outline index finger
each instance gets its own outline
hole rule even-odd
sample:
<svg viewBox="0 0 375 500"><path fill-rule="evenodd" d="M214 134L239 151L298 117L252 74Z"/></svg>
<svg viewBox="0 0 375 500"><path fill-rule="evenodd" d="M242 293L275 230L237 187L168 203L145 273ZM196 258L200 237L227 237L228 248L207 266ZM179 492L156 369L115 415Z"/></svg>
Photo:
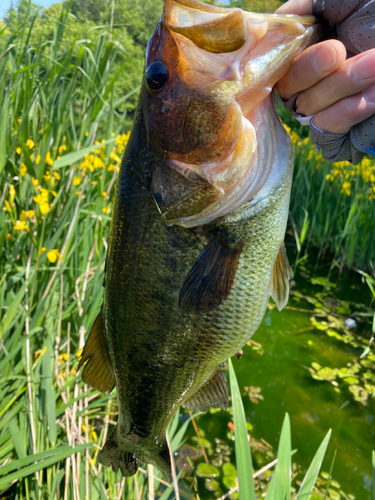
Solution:
<svg viewBox="0 0 375 500"><path fill-rule="evenodd" d="M287 74L277 82L277 88L280 95L283 99L288 99L297 93L305 90L313 86L335 71L342 66L346 58L346 50L344 45L337 40L328 40L317 44L308 48L297 57Z"/></svg>

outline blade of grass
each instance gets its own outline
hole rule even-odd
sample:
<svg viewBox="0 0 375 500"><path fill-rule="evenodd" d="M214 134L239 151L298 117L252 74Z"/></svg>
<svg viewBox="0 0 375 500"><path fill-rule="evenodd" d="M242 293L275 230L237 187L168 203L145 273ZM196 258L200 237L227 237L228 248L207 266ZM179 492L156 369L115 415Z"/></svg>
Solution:
<svg viewBox="0 0 375 500"><path fill-rule="evenodd" d="M291 440L290 419L288 414L286 413L282 427L278 451L278 461L275 473L276 477L275 494L275 500L290 500L291 480Z"/></svg>
<svg viewBox="0 0 375 500"><path fill-rule="evenodd" d="M296 500L308 500L310 497L312 492L324 458L331 435L331 430L329 430L316 453L304 478L301 486L298 493Z"/></svg>
<svg viewBox="0 0 375 500"><path fill-rule="evenodd" d="M246 419L241 396L237 380L231 359L229 359L228 362L229 368L230 382L233 410L233 414L235 429L235 443L236 459L240 496L241 500L255 500L255 491L254 487L252 459L246 423Z"/></svg>
<svg viewBox="0 0 375 500"><path fill-rule="evenodd" d="M324 499L325 500L328 498L327 496L329 492L329 488L332 477L332 474L336 457L337 451L336 449L331 463L330 471L329 472L329 476L326 487Z"/></svg>

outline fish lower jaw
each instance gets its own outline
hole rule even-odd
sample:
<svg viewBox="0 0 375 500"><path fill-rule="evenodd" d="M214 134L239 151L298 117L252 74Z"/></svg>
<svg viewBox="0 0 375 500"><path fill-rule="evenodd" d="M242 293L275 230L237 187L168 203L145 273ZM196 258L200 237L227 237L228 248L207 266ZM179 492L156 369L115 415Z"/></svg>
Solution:
<svg viewBox="0 0 375 500"><path fill-rule="evenodd" d="M258 105L248 116L242 116L242 131L236 146L228 158L220 162L201 165L201 174L220 194L217 199L197 214L168 221L168 225L177 224L189 228L204 225L239 210L257 196L269 179L271 171L279 166L275 162L278 152L280 134L287 134L285 130L280 128L280 124L274 110L271 96Z"/></svg>

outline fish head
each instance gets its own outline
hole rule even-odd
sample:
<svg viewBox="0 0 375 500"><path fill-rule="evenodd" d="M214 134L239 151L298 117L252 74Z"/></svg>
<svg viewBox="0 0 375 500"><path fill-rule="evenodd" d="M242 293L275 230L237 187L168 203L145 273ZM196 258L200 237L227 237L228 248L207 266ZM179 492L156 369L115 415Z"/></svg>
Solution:
<svg viewBox="0 0 375 500"><path fill-rule="evenodd" d="M272 116L273 110L272 87L286 73L295 57L316 38L315 18L269 14L255 14L236 8L221 8L205 4L196 0L164 0L163 16L149 42L146 55L145 74L141 97L147 136L147 159L144 166L150 180L150 188L160 212L169 224L178 224L188 227L202 225L235 210L255 196L266 182L275 160L279 135Z"/></svg>

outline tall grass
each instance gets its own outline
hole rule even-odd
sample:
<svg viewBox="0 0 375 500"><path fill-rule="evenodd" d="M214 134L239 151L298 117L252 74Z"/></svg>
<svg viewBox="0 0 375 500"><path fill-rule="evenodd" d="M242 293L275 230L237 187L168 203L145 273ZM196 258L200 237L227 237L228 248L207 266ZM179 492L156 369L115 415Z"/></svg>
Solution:
<svg viewBox="0 0 375 500"><path fill-rule="evenodd" d="M375 235L372 222L375 216L375 160L364 158L360 164L355 166L347 162L332 163L324 160L301 125L293 123L285 110L279 109L293 142L295 150L295 167L290 208L289 229L295 236L298 255L297 259L305 256L318 246L318 258L326 254L333 257L333 262L341 268L355 266L364 269L373 270L375 263Z"/></svg>

